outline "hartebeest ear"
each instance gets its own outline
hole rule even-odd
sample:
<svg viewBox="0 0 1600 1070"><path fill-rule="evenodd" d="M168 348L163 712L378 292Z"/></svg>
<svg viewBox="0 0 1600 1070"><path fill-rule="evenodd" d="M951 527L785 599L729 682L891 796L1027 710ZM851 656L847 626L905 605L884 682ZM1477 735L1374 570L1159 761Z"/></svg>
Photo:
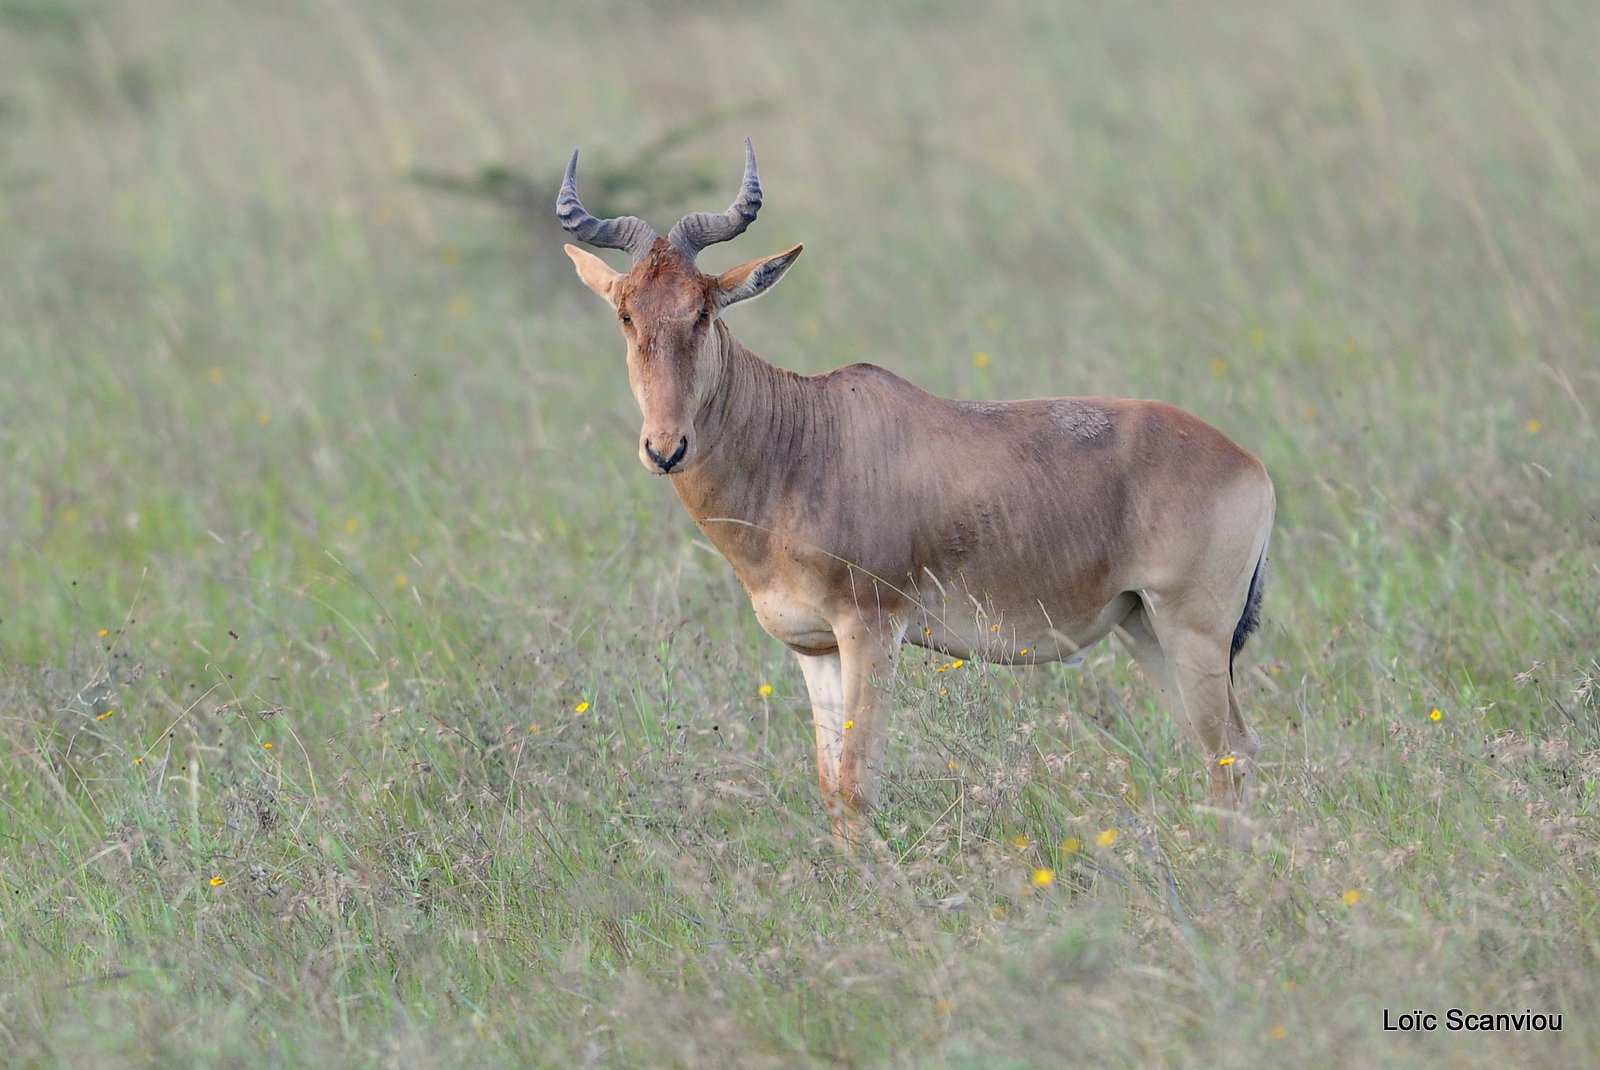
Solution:
<svg viewBox="0 0 1600 1070"><path fill-rule="evenodd" d="M597 256L573 245L567 244L563 247L576 266L578 275L591 290L615 306L616 300L616 287L624 275L613 269Z"/></svg>
<svg viewBox="0 0 1600 1070"><path fill-rule="evenodd" d="M801 253L804 245L798 245L787 252L751 261L728 270L715 279L716 300L719 308L725 308L733 304L760 296L772 287Z"/></svg>

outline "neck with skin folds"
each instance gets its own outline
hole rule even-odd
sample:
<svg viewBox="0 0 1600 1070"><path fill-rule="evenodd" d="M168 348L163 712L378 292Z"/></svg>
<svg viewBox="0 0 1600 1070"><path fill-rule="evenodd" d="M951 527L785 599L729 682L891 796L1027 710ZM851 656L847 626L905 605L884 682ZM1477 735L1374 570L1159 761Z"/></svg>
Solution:
<svg viewBox="0 0 1600 1070"><path fill-rule="evenodd" d="M702 457L689 471L670 475L674 488L696 524L733 565L748 586L771 549L782 493L792 474L809 462L814 462L820 398L800 375L768 364L735 340L721 321L716 322L716 343L721 347L720 378L697 414L696 431Z"/></svg>

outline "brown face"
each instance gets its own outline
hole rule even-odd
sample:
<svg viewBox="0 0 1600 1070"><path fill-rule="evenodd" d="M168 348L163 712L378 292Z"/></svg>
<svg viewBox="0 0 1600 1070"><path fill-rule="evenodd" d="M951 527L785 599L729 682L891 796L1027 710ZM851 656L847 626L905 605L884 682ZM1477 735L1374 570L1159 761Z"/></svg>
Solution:
<svg viewBox="0 0 1600 1070"><path fill-rule="evenodd" d="M721 380L726 333L716 325L723 308L759 296L775 284L802 251L798 245L784 253L751 261L713 277L701 273L686 256L662 239L624 276L593 255L572 245L565 246L586 286L613 304L626 339L629 381L644 418L638 453L647 470L657 474L678 474L690 469L699 454L694 418Z"/></svg>
<svg viewBox="0 0 1600 1070"><path fill-rule="evenodd" d="M615 309L627 343L627 376L643 417L638 454L646 469L658 475L687 471L698 457L694 418L720 376L721 354L713 324L718 311L714 296L715 280L684 264L664 264L652 256L639 264L619 285Z"/></svg>

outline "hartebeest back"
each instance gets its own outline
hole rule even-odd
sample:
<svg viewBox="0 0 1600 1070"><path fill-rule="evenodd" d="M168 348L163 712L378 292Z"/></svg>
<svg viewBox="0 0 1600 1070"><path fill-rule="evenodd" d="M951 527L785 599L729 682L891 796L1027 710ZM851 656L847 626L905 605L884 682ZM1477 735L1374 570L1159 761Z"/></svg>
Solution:
<svg viewBox="0 0 1600 1070"><path fill-rule="evenodd" d="M1205 757L1216 803L1236 808L1254 764L1256 738L1240 714L1232 686L1232 660L1256 623L1274 504L1274 488L1261 463L1214 428L1180 409L1156 401L1080 398L973 403L939 398L878 367L861 363L809 378L768 365L733 338L721 317L727 306L765 293L797 259L802 246L710 276L695 267L698 251L741 234L758 213L762 193L749 141L740 196L726 213L687 215L663 238L638 218L596 219L577 199L574 153L556 206L565 228L590 245L629 251L633 266L621 274L587 251L565 246L585 284L613 305L626 340L628 378L643 415L638 455L648 471L667 475L696 525L731 563L766 631L797 653L813 709L820 784L836 837L853 841L877 797L889 709L879 686L905 641L960 657L1029 664L1065 659L1116 630Z"/></svg>

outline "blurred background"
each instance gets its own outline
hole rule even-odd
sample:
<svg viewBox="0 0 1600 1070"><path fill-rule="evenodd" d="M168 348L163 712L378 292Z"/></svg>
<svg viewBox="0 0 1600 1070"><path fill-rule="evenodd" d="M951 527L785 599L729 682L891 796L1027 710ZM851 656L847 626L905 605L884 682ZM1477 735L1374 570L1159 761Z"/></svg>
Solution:
<svg viewBox="0 0 1600 1070"><path fill-rule="evenodd" d="M1281 484L1286 537L1367 511L1425 530L1467 516L1533 560L1554 551L1527 523L1593 521L1592 443L1597 235L1591 17L1584 5L1332 5L1291 15L1254 3L1109 8L998 3L977 17L961 6L631 5L375 4L173 7L10 0L0 10L0 148L8 465L3 516L34 548L134 567L164 543L154 527L268 530L314 554L350 498L382 508L400 482L429 509L488 508L519 529L572 514L576 490L625 463L632 412L609 319L571 279L549 203L570 150L584 149L581 188L594 211L641 213L663 228L687 210L723 208L737 190L742 136L754 138L770 197L759 224L736 245L708 253L711 268L805 241L809 253L780 300L735 316L742 340L773 361L806 373L865 358L954 396L1137 393L1189 405L1265 457ZM605 491L652 510L671 496L630 472Z"/></svg>

